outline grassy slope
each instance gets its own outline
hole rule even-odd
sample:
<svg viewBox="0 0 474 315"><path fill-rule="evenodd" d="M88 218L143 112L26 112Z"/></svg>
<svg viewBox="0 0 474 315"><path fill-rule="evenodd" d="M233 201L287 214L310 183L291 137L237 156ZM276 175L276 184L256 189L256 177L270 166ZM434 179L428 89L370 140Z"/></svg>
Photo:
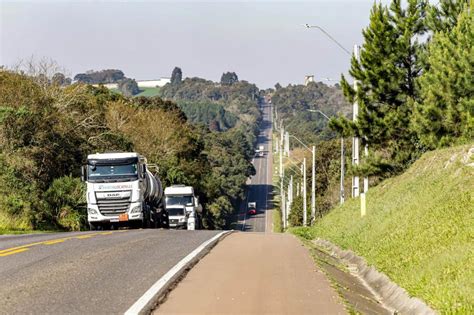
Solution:
<svg viewBox="0 0 474 315"><path fill-rule="evenodd" d="M473 145L457 147L427 153L404 174L390 179L371 189L368 194L367 216L361 219L359 199L347 201L344 206L336 208L309 231L295 228L294 233L305 233L312 237L320 237L331 241L346 249L351 249L367 259L368 263L374 265L411 294L420 298L442 313L474 314L474 167L465 165L462 160ZM469 163L474 163L474 157L470 157Z"/></svg>

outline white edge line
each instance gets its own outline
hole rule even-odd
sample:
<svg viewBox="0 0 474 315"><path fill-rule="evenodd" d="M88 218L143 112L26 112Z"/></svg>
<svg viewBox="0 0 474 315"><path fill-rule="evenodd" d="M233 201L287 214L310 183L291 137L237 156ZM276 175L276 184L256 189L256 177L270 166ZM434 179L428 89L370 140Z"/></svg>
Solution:
<svg viewBox="0 0 474 315"><path fill-rule="evenodd" d="M147 290L144 295L139 298L124 314L127 315L133 315L138 314L144 310L144 309L167 284L169 284L169 281L186 267L188 263L198 256L208 245L215 241L226 233L230 233L232 231L223 231L203 243L180 261L173 267Z"/></svg>

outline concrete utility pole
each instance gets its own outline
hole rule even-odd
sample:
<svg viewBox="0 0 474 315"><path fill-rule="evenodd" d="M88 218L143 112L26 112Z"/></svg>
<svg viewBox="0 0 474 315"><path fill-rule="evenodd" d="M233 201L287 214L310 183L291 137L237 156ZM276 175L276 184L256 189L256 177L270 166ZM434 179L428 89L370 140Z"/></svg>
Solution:
<svg viewBox="0 0 474 315"><path fill-rule="evenodd" d="M360 161L359 160L360 152L359 154L360 139L357 137L353 137L352 163L354 165L359 165ZM359 176L352 176L352 197L358 197L360 193L359 180ZM353 106L353 121L356 122L358 115L358 108L359 110L357 98L356 96ZM359 59L359 46L354 44L354 55L357 61ZM357 80L354 80L354 89L357 93L358 88L358 84Z"/></svg>
<svg viewBox="0 0 474 315"><path fill-rule="evenodd" d="M315 146L312 146L312 180L311 199L311 224L313 223L315 219L316 203L316 198L315 194L316 188L315 189L316 176L315 167L316 163L315 159L316 155L316 151Z"/></svg>
<svg viewBox="0 0 474 315"><path fill-rule="evenodd" d="M312 153L312 180L311 201L311 224L315 218L316 200L316 193L315 189L316 177L315 173L316 174L315 170L316 166L316 151L315 146L311 147L313 148L311 149L297 137L292 135L289 135L288 140L290 136L294 138L296 140L302 145L309 151Z"/></svg>
<svg viewBox="0 0 474 315"><path fill-rule="evenodd" d="M282 149L280 145L279 148L279 168L280 178L283 178L283 164L282 159L283 161Z"/></svg>
<svg viewBox="0 0 474 315"><path fill-rule="evenodd" d="M283 150L284 147L284 130L283 121L281 121L280 124L280 145Z"/></svg>
<svg viewBox="0 0 474 315"><path fill-rule="evenodd" d="M307 226L307 200L306 181L306 158L304 158L303 161L303 203L303 226Z"/></svg>
<svg viewBox="0 0 474 315"><path fill-rule="evenodd" d="M345 166L344 151L344 139L345 138L341 137L341 165L340 186L340 203L343 204L344 202L345 197L344 186ZM319 113L320 114L329 121L330 117L320 110L316 110L311 109L307 110L310 112Z"/></svg>
<svg viewBox="0 0 474 315"><path fill-rule="evenodd" d="M345 171L344 146L344 139L345 138L341 137L341 161L340 188L340 203L341 205L344 203L345 199L344 193L345 195L344 188L344 175Z"/></svg>
<svg viewBox="0 0 474 315"><path fill-rule="evenodd" d="M287 156L291 155L289 153L289 134L287 130L285 133L285 152L286 156Z"/></svg>
<svg viewBox="0 0 474 315"><path fill-rule="evenodd" d="M281 190L282 191L281 198L281 202L282 220L283 228L286 229L287 222L286 219L286 203L284 187L282 185ZM283 180L282 183L283 185Z"/></svg>

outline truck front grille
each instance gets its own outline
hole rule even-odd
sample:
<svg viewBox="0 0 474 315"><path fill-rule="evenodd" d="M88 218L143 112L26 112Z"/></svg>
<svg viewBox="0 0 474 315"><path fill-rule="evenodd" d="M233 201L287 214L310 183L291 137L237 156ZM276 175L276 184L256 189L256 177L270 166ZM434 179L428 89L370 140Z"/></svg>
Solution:
<svg viewBox="0 0 474 315"><path fill-rule="evenodd" d="M115 216L119 214L126 213L129 207L130 203L130 196L125 198L103 199L97 199L97 202L100 213L105 216Z"/></svg>

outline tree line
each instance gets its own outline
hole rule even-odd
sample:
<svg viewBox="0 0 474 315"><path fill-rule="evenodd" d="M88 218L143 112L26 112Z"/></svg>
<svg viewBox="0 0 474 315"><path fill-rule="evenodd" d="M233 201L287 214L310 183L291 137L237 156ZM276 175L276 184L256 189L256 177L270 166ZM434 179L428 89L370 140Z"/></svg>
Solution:
<svg viewBox="0 0 474 315"><path fill-rule="evenodd" d="M82 83L63 86L55 84L40 84L41 76L1 69L0 77L0 230L58 229L78 230L84 227L86 217L84 184L79 179L79 170L89 153L109 151L136 151L146 156L149 162L159 165L159 175L165 185L179 183L194 186L204 204L204 225L208 228L222 228L237 202L244 195L245 180L255 172L251 162L255 137L251 126L241 125L224 132L213 132L204 124L192 124L175 102L158 97L148 98L144 97L130 98L112 92L105 88Z"/></svg>
<svg viewBox="0 0 474 315"><path fill-rule="evenodd" d="M468 142L474 140L474 78L473 74L474 54L474 29L472 9L472 0L442 0L435 6L424 0L411 0L404 6L400 0L392 0L390 5L375 4L371 10L369 26L363 30L364 41L360 53L360 61L352 57L350 75L358 82L356 91L343 75L341 82L346 99L351 102L355 101L359 102L359 115L356 123L344 117L332 120L331 126L342 134L361 137L362 142L369 144L369 158L363 160L363 165L356 171L360 174L384 178L402 172L425 151L456 144Z"/></svg>

